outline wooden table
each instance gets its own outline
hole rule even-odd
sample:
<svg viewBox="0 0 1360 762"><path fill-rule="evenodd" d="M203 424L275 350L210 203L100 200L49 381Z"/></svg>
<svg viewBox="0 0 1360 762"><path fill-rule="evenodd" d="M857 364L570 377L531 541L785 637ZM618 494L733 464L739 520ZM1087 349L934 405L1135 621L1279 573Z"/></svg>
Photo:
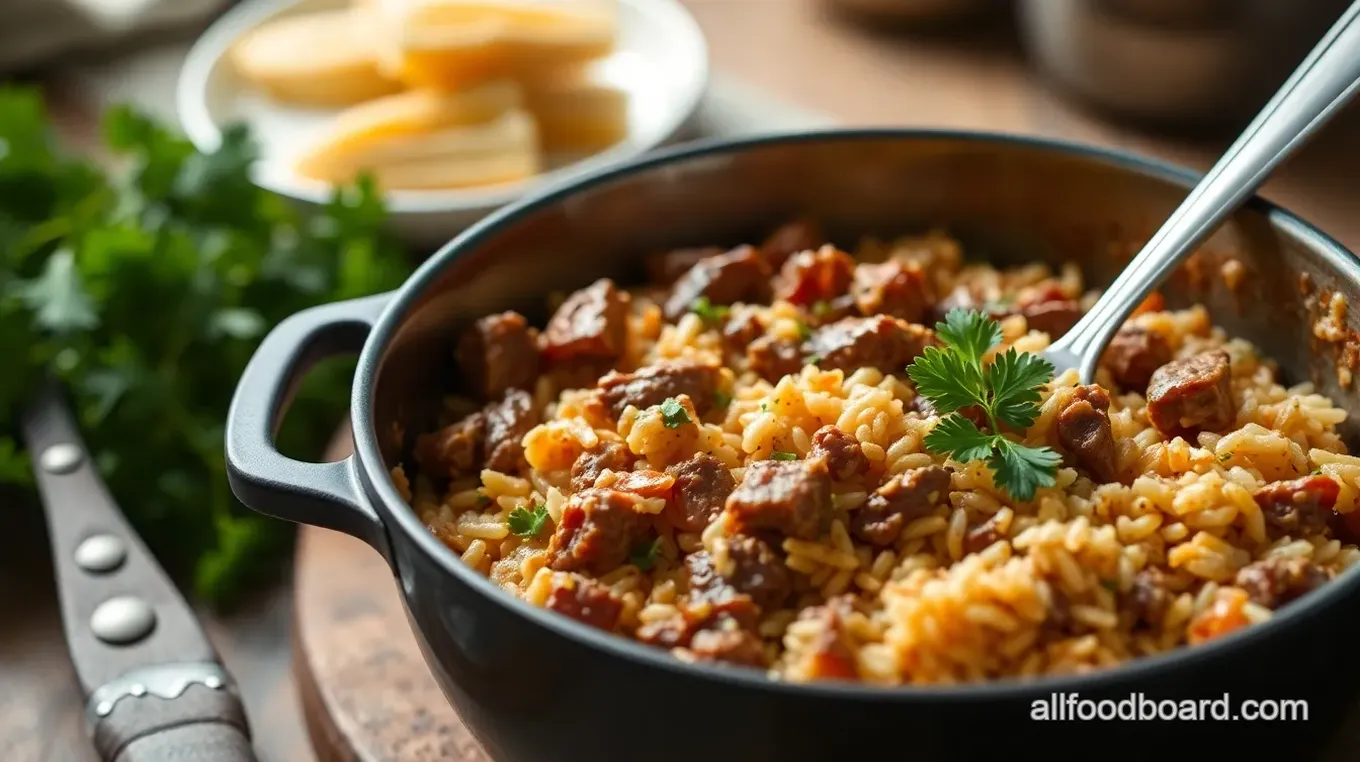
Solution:
<svg viewBox="0 0 1360 762"><path fill-rule="evenodd" d="M983 29L966 38L906 38L870 33L828 17L817 0L685 0L708 35L714 68L791 102L831 114L847 124L970 128L1069 138L1144 152L1201 169L1207 168L1224 144L1187 142L1141 135L1112 125L1049 92L1027 69L1020 49L1004 27ZM41 523L36 516L0 512L0 606L0 760L74 762L91 758L78 733L78 701L61 641ZM246 693L262 762L311 762L315 758L307 742L290 670L291 587L282 582L230 617L207 616L208 627ZM1360 201L1351 179L1360 174L1360 134L1348 113L1278 173L1264 194L1304 215L1353 249L1360 249L1360 221L1351 211Z"/></svg>

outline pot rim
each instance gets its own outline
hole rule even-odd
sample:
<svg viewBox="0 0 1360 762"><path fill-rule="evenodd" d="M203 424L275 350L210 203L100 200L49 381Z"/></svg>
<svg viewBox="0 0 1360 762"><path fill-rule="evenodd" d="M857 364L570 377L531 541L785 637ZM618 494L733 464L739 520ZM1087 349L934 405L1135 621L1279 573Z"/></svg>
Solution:
<svg viewBox="0 0 1360 762"><path fill-rule="evenodd" d="M458 556L425 528L393 486L381 455L374 426L372 394L382 355L408 309L450 262L542 207L568 198L581 190L664 165L770 145L865 140L948 140L1036 149L1060 157L1084 159L1189 189L1203 176L1183 166L1148 157L1074 141L998 132L946 129L834 128L743 137L699 140L663 150L559 184L500 209L459 234L422 264L401 286L379 316L361 352L355 372L351 403L354 445L370 499L377 496L388 531L399 531L432 563L514 615L578 644L645 667L666 670L681 677L806 698L877 702L1034 700L1035 696L1098 690L1169 676L1189 664L1238 652L1337 603L1360 587L1360 568L1349 569L1323 588L1290 605L1267 622L1243 628L1204 644L1179 648L1086 673L1028 678L1009 677L986 682L951 685L879 687L847 682L792 683L769 678L765 672L681 661L666 651L599 630L514 597L462 563ZM1335 239L1282 207L1253 194L1242 206L1259 212L1291 238L1315 250L1345 279L1360 285L1360 261Z"/></svg>

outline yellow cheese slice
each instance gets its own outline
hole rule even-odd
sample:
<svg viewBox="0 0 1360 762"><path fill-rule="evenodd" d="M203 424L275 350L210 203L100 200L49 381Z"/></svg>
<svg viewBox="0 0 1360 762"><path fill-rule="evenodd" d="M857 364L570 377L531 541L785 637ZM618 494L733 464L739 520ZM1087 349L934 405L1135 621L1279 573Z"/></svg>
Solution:
<svg viewBox="0 0 1360 762"><path fill-rule="evenodd" d="M541 145L546 152L595 152L620 142L628 135L628 96L625 91L593 80L586 74L576 70L549 77L527 78L523 83L526 105L537 120Z"/></svg>
<svg viewBox="0 0 1360 762"><path fill-rule="evenodd" d="M243 77L261 87L277 100L299 105L325 107L345 106L399 91L401 83L381 70L371 34L365 31L377 16L372 9L352 8L287 16L265 23L245 34L229 51L229 60Z"/></svg>
<svg viewBox="0 0 1360 762"><path fill-rule="evenodd" d="M612 5L577 2L522 2L478 0L369 0L381 11L379 61L389 75L415 87L454 89L489 79L511 77L571 66L608 55L614 48L617 31Z"/></svg>
<svg viewBox="0 0 1360 762"><path fill-rule="evenodd" d="M438 126L424 131L397 130L383 133L372 132L368 139L321 143L299 159L296 170L303 176L331 183L349 182L361 171L372 173L380 186L386 189L416 189L455 188L495 184L528 178L542 170L535 122L527 111L515 107L487 121Z"/></svg>

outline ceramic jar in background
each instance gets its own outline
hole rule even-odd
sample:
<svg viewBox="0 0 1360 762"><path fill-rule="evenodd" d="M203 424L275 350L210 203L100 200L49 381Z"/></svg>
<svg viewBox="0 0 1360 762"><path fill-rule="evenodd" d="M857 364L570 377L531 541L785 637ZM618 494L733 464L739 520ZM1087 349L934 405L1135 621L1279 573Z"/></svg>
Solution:
<svg viewBox="0 0 1360 762"><path fill-rule="evenodd" d="M1018 0L1017 15L1026 50L1038 72L1067 94L1142 126L1231 135L1245 126L1348 6L1349 0Z"/></svg>

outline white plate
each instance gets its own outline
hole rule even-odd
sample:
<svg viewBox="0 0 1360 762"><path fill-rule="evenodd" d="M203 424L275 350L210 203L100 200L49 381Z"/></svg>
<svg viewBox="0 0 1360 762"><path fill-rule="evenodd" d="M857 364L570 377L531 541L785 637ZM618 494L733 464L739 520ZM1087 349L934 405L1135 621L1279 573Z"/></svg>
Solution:
<svg viewBox="0 0 1360 762"><path fill-rule="evenodd" d="M703 35L693 17L675 0L618 0L619 39L615 53L595 64L597 76L628 92L628 138L609 149L552 169L530 180L480 189L387 191L384 196L396 231L415 246L437 245L492 210L539 188L651 150L674 137L698 107L708 83L708 51ZM336 110L304 108L276 102L241 78L226 57L227 50L246 32L268 20L296 13L344 7L347 0L245 0L215 22L190 49L176 87L179 119L186 134L200 150L211 150L219 144L223 127L234 122L246 122L260 146L262 156L255 169L255 182L271 191L311 204L326 203L332 191L328 185L297 176L289 167L301 141L335 114Z"/></svg>

